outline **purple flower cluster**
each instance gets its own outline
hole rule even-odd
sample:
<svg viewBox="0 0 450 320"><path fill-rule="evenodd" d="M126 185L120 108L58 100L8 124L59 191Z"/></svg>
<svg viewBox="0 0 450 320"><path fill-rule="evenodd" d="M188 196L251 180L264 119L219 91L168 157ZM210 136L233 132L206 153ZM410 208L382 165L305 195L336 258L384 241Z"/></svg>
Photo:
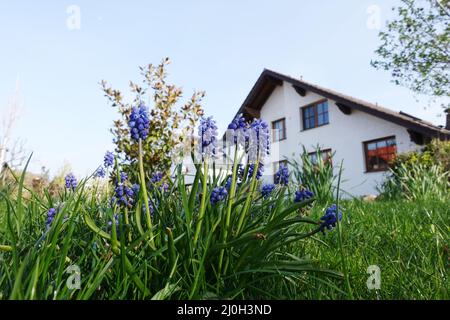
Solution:
<svg viewBox="0 0 450 320"><path fill-rule="evenodd" d="M264 198L266 199L272 193L275 188L275 185L273 184L264 184L261 189L261 193Z"/></svg>
<svg viewBox="0 0 450 320"><path fill-rule="evenodd" d="M158 171L154 173L153 172L151 179L151 184L150 189L152 189L152 191L155 186L158 186L159 191L162 192L167 192L169 188L169 187L168 183L164 182L163 181L163 173L159 171Z"/></svg>
<svg viewBox="0 0 450 320"><path fill-rule="evenodd" d="M48 210L47 215L46 225L47 229L50 228L51 225L57 212L56 209L52 207Z"/></svg>
<svg viewBox="0 0 450 320"><path fill-rule="evenodd" d="M203 158L207 157L214 158L216 154L217 142L217 126L215 121L210 117L207 118L201 117L198 132L200 139L199 148L199 152Z"/></svg>
<svg viewBox="0 0 450 320"><path fill-rule="evenodd" d="M338 212L336 204L334 204L327 208L325 214L319 219L323 221L320 227L323 231L325 227L329 230L333 229L335 227L338 220L336 219L342 220L342 212L340 211Z"/></svg>
<svg viewBox="0 0 450 320"><path fill-rule="evenodd" d="M210 201L213 205L223 200L227 197L228 193L225 187L217 187L213 189L210 197Z"/></svg>
<svg viewBox="0 0 450 320"><path fill-rule="evenodd" d="M256 175L256 179L258 180L262 177L264 170L264 164L260 162L257 169ZM248 174L248 178L251 179L253 175L254 167L255 169L255 164L251 164L249 165Z"/></svg>
<svg viewBox="0 0 450 320"><path fill-rule="evenodd" d="M141 104L137 107L132 108L128 124L130 129L132 139L136 141L140 139L144 140L148 137L150 121L147 107L143 104Z"/></svg>
<svg viewBox="0 0 450 320"><path fill-rule="evenodd" d="M150 213L151 217L152 217L154 213L154 209L152 204L150 200L149 199L148 204ZM145 215L146 211L146 207L144 202L142 205L142 211Z"/></svg>
<svg viewBox="0 0 450 320"><path fill-rule="evenodd" d="M106 168L113 167L114 165L115 158L113 153L109 151L107 151L104 156L104 161L103 166L98 167L94 175L97 178L104 178L106 175Z"/></svg>
<svg viewBox="0 0 450 320"><path fill-rule="evenodd" d="M239 144L243 146L245 145L245 143L248 139L248 126L246 121L242 114L238 114L228 126L227 134L231 137L234 144Z"/></svg>
<svg viewBox="0 0 450 320"><path fill-rule="evenodd" d="M113 153L109 151L107 151L104 157L104 166L105 168L112 167L114 164L114 160L115 158Z"/></svg>
<svg viewBox="0 0 450 320"><path fill-rule="evenodd" d="M70 190L74 191L76 189L77 185L77 180L73 174L71 173L65 177L65 187Z"/></svg>
<svg viewBox="0 0 450 320"><path fill-rule="evenodd" d="M116 203L120 206L131 206L133 203L135 199L135 194L132 188L129 187L123 183L116 183L115 192L115 194L112 199L112 203Z"/></svg>
<svg viewBox="0 0 450 320"><path fill-rule="evenodd" d="M244 178L245 170L245 166L241 164L239 164L237 170L237 176L240 181L242 181Z"/></svg>
<svg viewBox="0 0 450 320"><path fill-rule="evenodd" d="M227 180L225 186L226 189L229 190L230 190L232 182L232 177L230 176Z"/></svg>
<svg viewBox="0 0 450 320"><path fill-rule="evenodd" d="M248 152L249 160L253 162L258 159L263 159L265 156L270 154L270 139L269 128L268 124L264 121L260 119L254 119L250 126L250 133L248 147Z"/></svg>
<svg viewBox="0 0 450 320"><path fill-rule="evenodd" d="M113 218L114 222L114 223L116 227L116 232L119 233L119 216L118 214L114 214L114 220ZM112 222L110 219L107 224L108 226L108 230L111 230L112 228Z"/></svg>
<svg viewBox="0 0 450 320"><path fill-rule="evenodd" d="M134 193L135 197L138 197L140 189L140 185L138 184L133 184L132 187L132 189Z"/></svg>
<svg viewBox="0 0 450 320"><path fill-rule="evenodd" d="M314 196L313 192L312 192L309 190L304 188L295 192L295 197L294 202L301 202L310 199Z"/></svg>
<svg viewBox="0 0 450 320"><path fill-rule="evenodd" d="M101 166L96 170L95 175L95 177L100 178L104 178L106 174L106 172L103 166Z"/></svg>
<svg viewBox="0 0 450 320"><path fill-rule="evenodd" d="M154 184L156 184L160 182L163 178L163 173L159 171L158 171L154 173L153 173L151 178L151 182Z"/></svg>
<svg viewBox="0 0 450 320"><path fill-rule="evenodd" d="M275 184L287 185L289 182L289 172L288 167L282 164L281 164L278 171L276 172L275 177Z"/></svg>

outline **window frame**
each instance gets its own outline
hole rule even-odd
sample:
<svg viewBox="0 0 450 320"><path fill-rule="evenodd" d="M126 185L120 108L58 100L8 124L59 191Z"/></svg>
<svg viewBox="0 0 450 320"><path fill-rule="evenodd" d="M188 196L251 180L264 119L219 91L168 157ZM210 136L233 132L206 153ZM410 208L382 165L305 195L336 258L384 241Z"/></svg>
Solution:
<svg viewBox="0 0 450 320"><path fill-rule="evenodd" d="M316 128L327 125L330 123L329 112L329 104L328 99L321 99L319 100L314 102L300 107L300 112L302 131L308 130ZM319 118L318 105L327 102L327 122L319 125ZM305 118L305 110L311 108L312 108L314 115L314 126L312 127L306 128L305 123L306 125ZM319 114L326 114L323 112ZM308 117L308 119L310 118L312 117Z"/></svg>
<svg viewBox="0 0 450 320"><path fill-rule="evenodd" d="M395 142L395 154L396 156L398 152L397 147L397 142L395 134L390 136L388 136L370 140L364 141L363 142L363 147L365 163L365 173L380 172L384 172L388 170L389 166L376 169L373 169L369 168L368 144L373 143L377 143L383 141L394 140Z"/></svg>
<svg viewBox="0 0 450 320"><path fill-rule="evenodd" d="M275 140L275 135L273 135L272 140L274 142L282 141L287 139L286 119L285 117L284 117L273 121L272 122L272 130L279 130L274 127L275 123L282 122L283 124L283 129L281 130L282 134L282 138L278 140Z"/></svg>
<svg viewBox="0 0 450 320"><path fill-rule="evenodd" d="M328 154L327 159L324 159L322 158L323 163L327 162L325 161L330 161L331 167L333 167L333 162L332 155L333 157L332 148L326 148L324 149L319 149L321 157L323 153L324 154ZM309 154L307 155L310 156L316 155L317 152L315 151L307 153Z"/></svg>
<svg viewBox="0 0 450 320"><path fill-rule="evenodd" d="M281 163L285 164L286 168L288 166L288 162L287 159L283 159L285 160L281 160L273 162L273 180L275 183L275 177L277 172L279 168Z"/></svg>

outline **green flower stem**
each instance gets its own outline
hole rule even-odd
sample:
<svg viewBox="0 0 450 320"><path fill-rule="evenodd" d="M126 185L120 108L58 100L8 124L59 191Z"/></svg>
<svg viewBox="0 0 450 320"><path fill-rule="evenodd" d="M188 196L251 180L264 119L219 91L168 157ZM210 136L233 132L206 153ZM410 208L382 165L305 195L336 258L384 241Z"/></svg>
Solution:
<svg viewBox="0 0 450 320"><path fill-rule="evenodd" d="M107 179L106 184L106 198L110 198L108 197L109 193L109 183L108 179L109 175L109 171L107 167L106 170L106 175Z"/></svg>
<svg viewBox="0 0 450 320"><path fill-rule="evenodd" d="M114 212L112 212L111 225L111 240L112 250L115 254L119 254L120 250L119 251L119 246L117 238L117 234L116 225L114 217Z"/></svg>
<svg viewBox="0 0 450 320"><path fill-rule="evenodd" d="M128 209L126 207L125 210L125 217L124 215L125 220L125 224L127 227L128 229L130 226L128 213ZM131 230L129 230L127 235L128 237L128 241L131 242L132 240Z"/></svg>
<svg viewBox="0 0 450 320"><path fill-rule="evenodd" d="M237 226L236 232L237 236L240 233L243 226L244 218L246 217L250 207L252 201L256 186L257 178L256 180L256 175L258 170L259 164L259 157L254 165L254 169L252 173L251 183L250 187L250 191L248 196L245 202L244 207L239 218L239 220Z"/></svg>
<svg viewBox="0 0 450 320"><path fill-rule="evenodd" d="M197 222L196 229L193 241L194 246L195 246L198 240L200 233L203 220L206 208L207 185L208 175L208 167L207 160L205 160L203 165L202 186L202 195L200 209Z"/></svg>
<svg viewBox="0 0 450 320"><path fill-rule="evenodd" d="M236 229L236 236L240 234L244 221L245 217L246 217L250 207L253 197L254 192L256 187L256 179L257 169L259 165L259 158L258 158L255 164L254 169L252 173L250 188L249 193L244 204L244 206L239 217L238 223ZM228 257L225 263L224 274L228 271L227 270L229 264L229 260Z"/></svg>
<svg viewBox="0 0 450 320"><path fill-rule="evenodd" d="M339 248L341 256L341 260L343 268L345 281L347 288L349 296L349 299L353 300L353 294L349 279L347 263L344 251L343 249L342 230L341 224L339 220L339 194L341 178L343 165L343 161L341 161L340 169L339 171L337 188L336 201L336 222L338 234L338 240Z"/></svg>
<svg viewBox="0 0 450 320"><path fill-rule="evenodd" d="M232 180L230 191L230 195L229 193L228 203L224 226L222 236L222 243L225 244L227 240L229 228L230 228L232 208L235 200L236 186L237 169L238 165L237 159L238 149L236 143L233 163ZM222 270L222 266L224 253L224 249L222 249L220 253L219 260L218 271L219 277Z"/></svg>
<svg viewBox="0 0 450 320"><path fill-rule="evenodd" d="M112 242L112 248L114 252L118 252L119 251L118 246L118 241L117 236L116 225L114 215L115 212L117 212L116 210L117 205L114 205L113 211L112 214L111 226L112 230L111 234ZM115 162L115 166L117 183L119 183L120 175L120 171L118 162L117 157L115 157L114 162Z"/></svg>
<svg viewBox="0 0 450 320"><path fill-rule="evenodd" d="M155 250L156 249L154 241L153 231L153 227L152 225L150 211L148 201L148 197L146 188L145 177L144 169L143 164L143 157L142 142L140 138L139 140L139 148L138 157L139 169L140 181L143 199L146 210L146 219L149 230L150 247Z"/></svg>

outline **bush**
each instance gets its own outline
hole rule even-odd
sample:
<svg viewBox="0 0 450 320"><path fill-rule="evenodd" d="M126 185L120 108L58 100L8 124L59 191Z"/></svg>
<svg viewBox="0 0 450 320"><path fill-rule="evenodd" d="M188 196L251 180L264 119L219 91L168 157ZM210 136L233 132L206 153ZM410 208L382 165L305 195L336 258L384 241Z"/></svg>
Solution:
<svg viewBox="0 0 450 320"><path fill-rule="evenodd" d="M140 68L143 79L143 86L130 81L130 88L134 98L132 102L125 102L122 93L118 90L112 89L105 80L101 82L103 92L113 107L117 108L120 118L114 122L114 126L111 131L114 137L113 141L116 145L116 152L124 161L124 169L131 174L137 167L138 144L130 136L129 120L132 108L144 104L150 103L151 109L148 138L143 141L144 159L144 172L157 171L167 172L171 168L173 151L178 146L190 142L185 139L191 137L194 133L194 128L199 118L203 113L200 103L205 93L201 91L194 92L189 100L181 106L177 106L182 94L182 89L172 84L167 83L167 66L171 61L166 57L158 66L151 64ZM146 101L148 97L152 97L151 101Z"/></svg>
<svg viewBox="0 0 450 320"><path fill-rule="evenodd" d="M314 164L309 154L304 147L299 160L293 159L287 160L293 169L294 176L297 183L301 186L308 189L313 192L317 201L323 204L333 201L337 177L334 173L332 160L334 153L325 161L317 161ZM322 159L319 146L315 149L316 155L315 159Z"/></svg>
<svg viewBox="0 0 450 320"><path fill-rule="evenodd" d="M411 152L399 155L392 164L387 179L382 183L380 192L383 197L391 199L400 198L406 198L412 200L424 199L432 197L437 197L439 198L448 197L450 193L449 189L450 185L450 141L444 141L434 140L421 151Z"/></svg>
<svg viewBox="0 0 450 320"><path fill-rule="evenodd" d="M289 252L290 246L335 226L338 214L329 209L325 220L312 219L301 215L300 211L309 210L312 199L295 202L286 185L277 185L266 198L259 193L258 163L244 165L245 179L239 176L240 168L236 153L230 174L209 175L214 163L206 160L215 152L213 148L203 154L204 161L198 165L193 185L187 188L181 165L177 166L173 181L156 172L149 183L143 169L144 149L138 148L138 171L126 177L117 159L110 182L114 185L110 193L99 193L95 184L88 188L86 180L66 179L66 188L55 197L48 196L43 198L33 193L31 201L26 201L20 196L23 189L23 179L19 182L17 198L11 198L6 192L2 194L6 209L0 215L8 223L0 224L0 249L3 260L0 266L0 286L3 295L13 299L140 299L273 298L270 291L259 289L268 283L276 284L281 290L310 273L340 278L340 273L320 268L312 257L295 256ZM72 290L66 285L67 267L80 268L81 276L80 290ZM207 131L199 147L212 146L217 139L211 133L212 124L209 120L201 125Z"/></svg>
<svg viewBox="0 0 450 320"><path fill-rule="evenodd" d="M391 176L384 183L382 187L383 188L382 195L383 196L389 199L404 198L411 200L418 200L432 198L444 199L450 196L449 188L450 186L448 178L450 173L444 171L441 166L435 165L428 166L424 164L418 164L415 166L409 166L405 164L398 164L394 171L391 171Z"/></svg>

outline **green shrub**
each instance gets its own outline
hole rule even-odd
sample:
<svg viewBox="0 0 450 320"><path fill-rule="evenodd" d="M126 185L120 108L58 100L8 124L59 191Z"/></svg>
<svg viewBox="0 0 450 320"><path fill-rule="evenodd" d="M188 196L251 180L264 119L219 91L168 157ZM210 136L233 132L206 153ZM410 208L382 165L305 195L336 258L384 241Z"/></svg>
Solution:
<svg viewBox="0 0 450 320"><path fill-rule="evenodd" d="M402 198L413 200L424 199L432 197L438 198L449 197L450 177L449 173L450 167L450 141L444 141L434 140L422 150L398 155L391 166L389 174L385 181L382 184L380 190L382 196L389 199Z"/></svg>
<svg viewBox="0 0 450 320"><path fill-rule="evenodd" d="M448 178L449 173L444 171L440 166L434 165L428 166L423 164L419 164L410 167L405 164L399 164L396 168L396 170L391 172L391 176L384 182L382 196L390 199L401 198L405 198L411 200L416 200L432 198L444 199L450 196L449 188L450 186Z"/></svg>
<svg viewBox="0 0 450 320"><path fill-rule="evenodd" d="M317 160L315 164L304 147L303 151L298 160L296 159L289 159L288 162L293 169L293 173L296 181L299 185L308 189L313 192L317 201L323 204L333 201L334 197L337 176L334 172L333 167L332 160L334 152L328 160L324 161ZM315 149L316 159L322 159L319 146Z"/></svg>
<svg viewBox="0 0 450 320"><path fill-rule="evenodd" d="M403 163L407 168L411 168L419 164L428 167L435 165L440 166L445 171L450 171L450 141L443 141L436 139L434 139L421 150L404 153L397 156L391 165L393 171Z"/></svg>
<svg viewBox="0 0 450 320"><path fill-rule="evenodd" d="M116 145L116 151L125 161L125 170L131 174L137 169L138 145L131 140L128 124L131 108L142 103L151 106L151 112L149 136L143 143L145 172L158 170L166 172L171 168L173 152L175 147L190 142L184 139L192 136L199 117L203 115L203 110L200 103L205 93L197 90L185 104L178 105L183 92L181 88L169 83L167 79L167 65L171 62L167 57L158 65L150 64L144 67L140 67L141 74L143 81L142 85L130 81L130 89L134 99L127 103L119 90L111 88L105 80L101 82L102 90L113 108L117 108L120 118L114 121L114 125L111 131L114 137L113 141ZM150 96L151 100L147 101Z"/></svg>
<svg viewBox="0 0 450 320"><path fill-rule="evenodd" d="M261 197L257 169L244 181L238 182L238 161L234 162L228 191L225 198L213 198L212 194L225 189L229 177L222 173L209 175L211 163L198 164L193 186L186 188L181 166L177 166L174 178L147 183L143 168L143 157L139 149L139 171L132 175L139 177L140 189L131 201L121 205L111 199L110 194L97 192L96 184L89 188L85 179L73 190L66 189L55 198L48 196L44 198L32 193L32 200L26 201L22 198L23 180L18 183L18 198L12 198L6 193L1 194L5 204L4 217L5 223L0 226L0 250L3 260L0 266L0 286L3 296L12 299L134 299L277 298L269 291L259 289L266 283L276 283L281 289L310 274L322 277L342 278L341 273L319 268L317 258L293 255L288 248L324 230L324 222L301 215L300 211L309 210L313 199L295 203L286 186L278 185L269 198ZM80 290L72 290L66 286L67 268L72 265L79 266L81 273ZM131 187L131 178L116 182L122 170L116 158L115 165L115 189L109 189L118 195L118 187ZM48 211L53 207L57 212L49 224ZM247 164L245 171L250 172Z"/></svg>

